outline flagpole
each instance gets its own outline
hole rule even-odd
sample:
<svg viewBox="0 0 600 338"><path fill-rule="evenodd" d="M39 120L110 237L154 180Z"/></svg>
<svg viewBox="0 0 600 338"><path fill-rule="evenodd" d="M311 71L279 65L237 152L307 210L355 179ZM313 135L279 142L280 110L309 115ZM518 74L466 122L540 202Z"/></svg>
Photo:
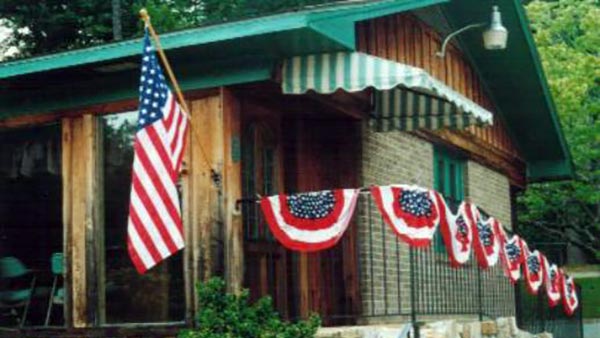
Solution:
<svg viewBox="0 0 600 338"><path fill-rule="evenodd" d="M169 62L163 50L158 36L151 23L147 10L144 8L139 11L140 17L144 22L150 33L155 43L156 49L161 59L166 71L175 90L178 100L182 107L187 118L191 120L191 118L187 104L183 96L181 89L175 76L173 72Z"/></svg>
<svg viewBox="0 0 600 338"><path fill-rule="evenodd" d="M146 9L142 8L139 12L140 17L144 22L154 40L156 49L166 70L170 80L175 90L179 102L187 119L190 120L190 128L193 134L200 139L198 132L193 126L189 109L185 100L178 82L173 72L169 62L160 43L160 40L151 23L150 18ZM212 167L212 165L202 145L200 144L200 149L204 159L211 172L211 178L216 186L220 188L221 181L221 177L218 171Z"/></svg>

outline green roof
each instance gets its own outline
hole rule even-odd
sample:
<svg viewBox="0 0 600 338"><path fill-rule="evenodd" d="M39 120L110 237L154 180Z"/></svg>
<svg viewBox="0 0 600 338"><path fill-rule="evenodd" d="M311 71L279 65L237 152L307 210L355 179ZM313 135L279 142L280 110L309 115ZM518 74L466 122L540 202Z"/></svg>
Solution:
<svg viewBox="0 0 600 338"><path fill-rule="evenodd" d="M282 58L299 55L337 51L352 51L356 49L355 22L438 4L454 30L470 23L489 20L491 3L475 0L382 0L376 1L352 0L303 10L175 32L161 35L161 40L184 90L205 88L272 79L272 71ZM520 0L498 0L504 23L510 32L507 50L490 52L481 47L481 32L474 30L460 36L459 41L485 85L509 131L521 150L528 165L528 176L531 181L571 177L573 172L569 150L565 142L555 109ZM46 112L133 98L137 97L139 55L141 47L140 38L126 41L16 61L0 63L0 119L13 116Z"/></svg>

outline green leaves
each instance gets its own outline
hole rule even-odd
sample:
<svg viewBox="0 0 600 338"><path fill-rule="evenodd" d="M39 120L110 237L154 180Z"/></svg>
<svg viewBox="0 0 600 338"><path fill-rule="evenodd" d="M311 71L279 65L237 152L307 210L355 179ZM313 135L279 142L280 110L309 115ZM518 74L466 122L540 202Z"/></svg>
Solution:
<svg viewBox="0 0 600 338"><path fill-rule="evenodd" d="M269 297L262 298L250 305L248 290L244 290L240 295L227 294L223 279L214 278L198 285L197 290L199 310L196 320L196 329L183 330L179 333L178 338L237 338L241 337L248 338L309 338L314 336L320 324L319 318L315 316L310 317L307 321L301 321L294 324L282 321L273 308L272 301Z"/></svg>
<svg viewBox="0 0 600 338"><path fill-rule="evenodd" d="M536 184L531 184L525 194L519 198L519 221L526 236L531 240L546 242L560 240L576 245L592 256L600 251L600 24L600 3L596 0L576 0L538 1L530 2L527 9L534 35L567 141L571 150L576 171L576 177L573 181Z"/></svg>

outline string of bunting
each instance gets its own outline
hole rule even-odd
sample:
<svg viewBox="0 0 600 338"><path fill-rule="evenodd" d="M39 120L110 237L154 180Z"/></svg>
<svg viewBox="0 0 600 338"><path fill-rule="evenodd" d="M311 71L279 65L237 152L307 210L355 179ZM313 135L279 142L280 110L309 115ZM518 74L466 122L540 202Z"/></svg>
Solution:
<svg viewBox="0 0 600 338"><path fill-rule="evenodd" d="M486 217L475 204L463 201L454 212L443 196L437 191L414 185L400 185L374 186L368 189L338 189L261 197L259 202L267 224L275 238L286 248L302 252L314 252L332 247L340 240L350 224L361 192L370 193L384 221L402 241L415 248L430 248L435 232L440 230L452 268L467 264L472 250L480 269L488 269L501 262L505 274L514 285L523 276L528 292L536 296L543 285L551 307L556 307L562 298L564 311L571 316L579 305L574 280L537 250L531 251L525 241L516 234L509 235L500 222L492 217Z"/></svg>

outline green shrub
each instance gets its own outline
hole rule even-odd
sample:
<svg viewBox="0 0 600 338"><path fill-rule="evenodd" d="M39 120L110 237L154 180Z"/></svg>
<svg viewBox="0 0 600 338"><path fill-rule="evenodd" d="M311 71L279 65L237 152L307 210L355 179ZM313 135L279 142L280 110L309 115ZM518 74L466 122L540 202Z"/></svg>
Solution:
<svg viewBox="0 0 600 338"><path fill-rule="evenodd" d="M262 298L253 304L250 304L248 290L244 290L240 295L226 293L224 280L217 278L213 278L205 283L199 284L197 288L199 303L199 310L196 320L197 328L184 330L179 333L178 338L310 338L314 336L320 324L320 319L316 316L312 316L306 321L291 323L283 321L273 307L271 299L267 297Z"/></svg>

